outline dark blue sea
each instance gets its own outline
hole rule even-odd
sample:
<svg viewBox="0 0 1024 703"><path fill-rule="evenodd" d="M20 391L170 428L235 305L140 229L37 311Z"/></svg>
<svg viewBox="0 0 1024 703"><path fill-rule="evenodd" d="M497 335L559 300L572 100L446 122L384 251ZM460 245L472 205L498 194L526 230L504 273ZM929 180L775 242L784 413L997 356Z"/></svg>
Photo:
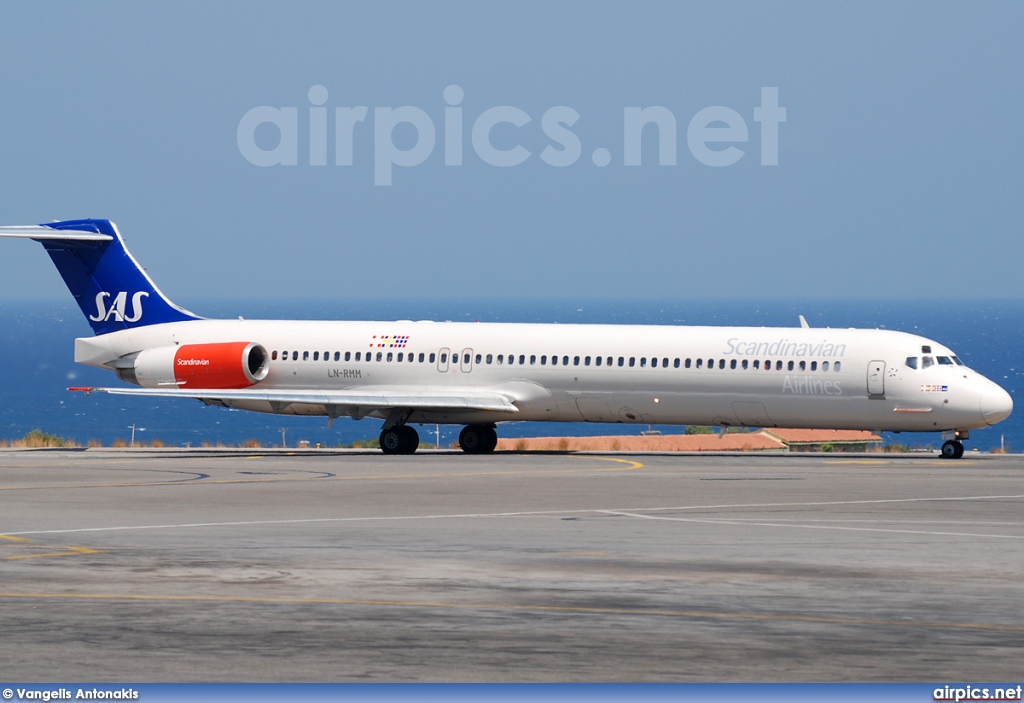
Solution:
<svg viewBox="0 0 1024 703"><path fill-rule="evenodd" d="M917 333L950 346L965 363L1006 388L1019 408L1009 419L992 428L973 432L967 449L989 450L1004 445L1008 451L1024 451L1024 409L1018 405L1024 393L1024 356L1021 339L1024 328L1024 302L1012 300L962 301L664 301L512 301L450 300L331 302L184 301L188 308L204 316L289 319L417 319L521 322L796 326L801 313L812 326L885 328ZM0 301L0 439L17 439L36 428L84 443L97 439L107 447L117 439L130 440L134 428L136 442L152 443L157 438L167 446L237 445L254 438L266 446L282 445L282 431L289 447L303 440L328 447L377 437L381 421L339 419L328 429L326 419L265 415L205 406L196 401L135 398L67 392L66 387L122 384L112 373L74 364L74 337L91 336L91 330L70 298L66 303ZM510 423L498 427L503 437L617 434L637 434L647 427L582 423ZM904 434L886 439L915 447L940 446L938 434ZM440 444L446 447L456 440L460 427L440 427ZM419 428L423 445L434 443L434 427ZM656 427L666 434L683 432L683 427Z"/></svg>

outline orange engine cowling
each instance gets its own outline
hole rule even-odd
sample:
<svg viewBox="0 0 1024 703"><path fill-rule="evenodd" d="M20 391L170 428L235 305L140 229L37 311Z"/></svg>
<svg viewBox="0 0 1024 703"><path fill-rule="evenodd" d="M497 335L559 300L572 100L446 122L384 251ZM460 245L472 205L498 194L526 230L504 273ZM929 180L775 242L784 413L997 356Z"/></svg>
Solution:
<svg viewBox="0 0 1024 703"><path fill-rule="evenodd" d="M146 387L163 387L174 386L191 389L240 389L255 385L266 378L269 368L269 357L264 347L258 344L249 342L230 342L226 343L195 344L149 349L139 353L130 369L122 369L118 372L122 379Z"/></svg>

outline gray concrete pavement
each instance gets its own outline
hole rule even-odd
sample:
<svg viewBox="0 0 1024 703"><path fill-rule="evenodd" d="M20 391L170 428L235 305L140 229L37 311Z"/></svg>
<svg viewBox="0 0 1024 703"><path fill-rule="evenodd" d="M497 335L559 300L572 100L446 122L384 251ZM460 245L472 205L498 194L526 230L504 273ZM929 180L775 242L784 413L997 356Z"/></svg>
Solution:
<svg viewBox="0 0 1024 703"><path fill-rule="evenodd" d="M404 458L354 452L89 451L0 451L0 671L9 680L212 681L902 681L1017 680L1024 650L1024 457L969 456L957 463L926 456L501 454L485 457L430 452Z"/></svg>

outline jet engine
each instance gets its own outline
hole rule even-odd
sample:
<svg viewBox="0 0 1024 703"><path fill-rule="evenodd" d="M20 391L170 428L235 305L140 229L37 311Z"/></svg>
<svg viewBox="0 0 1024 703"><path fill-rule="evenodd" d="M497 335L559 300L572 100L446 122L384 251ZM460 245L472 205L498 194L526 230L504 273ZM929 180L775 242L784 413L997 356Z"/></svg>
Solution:
<svg viewBox="0 0 1024 703"><path fill-rule="evenodd" d="M149 388L168 387L184 387L190 389L239 389L252 386L265 379L269 370L269 356L264 346L249 342L228 342L160 347L143 351L122 361L130 363L117 368L118 376L125 381Z"/></svg>

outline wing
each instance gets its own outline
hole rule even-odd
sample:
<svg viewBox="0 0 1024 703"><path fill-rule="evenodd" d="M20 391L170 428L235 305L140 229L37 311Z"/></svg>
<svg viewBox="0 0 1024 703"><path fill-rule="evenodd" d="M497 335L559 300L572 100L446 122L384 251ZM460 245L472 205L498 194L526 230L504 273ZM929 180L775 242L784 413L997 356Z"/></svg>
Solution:
<svg viewBox="0 0 1024 703"><path fill-rule="evenodd" d="M423 411L487 411L512 414L520 412L510 398L499 393L442 393L431 391L416 392L405 389L376 389L372 392L358 391L334 391L268 390L244 389L238 390L165 388L93 388L75 387L68 390L90 393L99 392L117 395L196 399L205 403L230 407L263 403L268 404L268 411L278 413L286 412L291 405L306 408L324 407L324 414L333 416L350 415L363 418L370 412L394 409L405 409Z"/></svg>

